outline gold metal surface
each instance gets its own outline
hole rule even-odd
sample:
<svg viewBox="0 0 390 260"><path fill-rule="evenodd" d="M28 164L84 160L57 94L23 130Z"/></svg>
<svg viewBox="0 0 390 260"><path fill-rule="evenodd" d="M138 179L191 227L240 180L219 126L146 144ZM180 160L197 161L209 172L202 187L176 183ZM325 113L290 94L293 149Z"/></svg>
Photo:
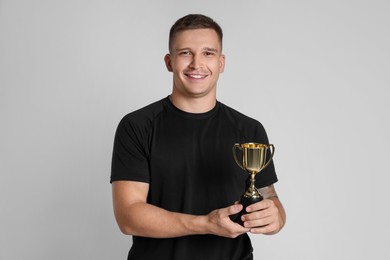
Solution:
<svg viewBox="0 0 390 260"><path fill-rule="evenodd" d="M235 160L239 167L248 172L251 177L251 181L250 186L243 196L256 199L261 197L255 186L255 176L262 170L268 166L272 159L275 151L274 145L270 144L270 145L255 143L246 143L240 144L236 143L233 147L233 155ZM240 161L238 160L236 152L237 148L242 151L242 160ZM267 152L269 148L272 152L267 160Z"/></svg>

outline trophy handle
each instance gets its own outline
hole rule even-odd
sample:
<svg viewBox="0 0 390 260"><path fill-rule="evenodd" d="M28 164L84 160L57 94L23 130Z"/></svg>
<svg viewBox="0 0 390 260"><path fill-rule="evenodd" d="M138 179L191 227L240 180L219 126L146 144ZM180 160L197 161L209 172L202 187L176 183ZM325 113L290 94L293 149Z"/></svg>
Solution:
<svg viewBox="0 0 390 260"><path fill-rule="evenodd" d="M242 164L241 164L237 158L236 153L236 148L240 149L241 151L242 149L242 148L240 144L236 143L237 144L234 144L232 151L233 149L233 155L234 159L238 166L244 170L245 170L245 169Z"/></svg>
<svg viewBox="0 0 390 260"><path fill-rule="evenodd" d="M262 170L268 166L272 160L274 154L275 148L273 144L269 144L268 148L267 149L273 148L271 150L271 155L267 162L261 169Z"/></svg>

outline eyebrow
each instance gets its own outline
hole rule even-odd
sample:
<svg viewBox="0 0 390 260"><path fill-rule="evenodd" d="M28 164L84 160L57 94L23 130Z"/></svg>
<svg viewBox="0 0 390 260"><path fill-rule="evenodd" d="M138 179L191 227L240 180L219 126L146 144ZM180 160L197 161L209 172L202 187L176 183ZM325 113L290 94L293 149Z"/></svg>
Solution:
<svg viewBox="0 0 390 260"><path fill-rule="evenodd" d="M202 49L203 51L214 52L219 52L218 49L207 47L206 47ZM190 52L191 50L191 48L187 47L183 48L181 48L173 50L176 52L185 51L189 50Z"/></svg>
<svg viewBox="0 0 390 260"><path fill-rule="evenodd" d="M202 50L210 52L216 52L216 53L220 51L214 48L211 48L207 47Z"/></svg>
<svg viewBox="0 0 390 260"><path fill-rule="evenodd" d="M179 52L183 51L190 50L190 48L180 48L178 49L174 49L175 52Z"/></svg>

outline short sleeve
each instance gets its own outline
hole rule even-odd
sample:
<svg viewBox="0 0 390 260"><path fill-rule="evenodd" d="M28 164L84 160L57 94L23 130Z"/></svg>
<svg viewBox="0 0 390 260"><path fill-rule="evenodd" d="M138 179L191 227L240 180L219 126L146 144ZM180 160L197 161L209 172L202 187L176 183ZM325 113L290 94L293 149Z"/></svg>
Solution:
<svg viewBox="0 0 390 260"><path fill-rule="evenodd" d="M149 166L147 153L145 150L148 132L147 131L147 127L140 127L135 120L131 121L131 116L127 115L122 119L117 128L114 140L111 169L111 175L110 182L121 180L127 180L145 182L149 182Z"/></svg>

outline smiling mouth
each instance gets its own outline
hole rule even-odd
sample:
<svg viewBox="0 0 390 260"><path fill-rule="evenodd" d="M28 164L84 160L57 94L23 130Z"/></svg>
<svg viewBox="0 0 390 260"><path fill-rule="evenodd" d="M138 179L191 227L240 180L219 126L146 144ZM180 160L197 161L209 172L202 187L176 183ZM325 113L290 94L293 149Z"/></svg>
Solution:
<svg viewBox="0 0 390 260"><path fill-rule="evenodd" d="M186 76L192 79L203 79L207 77L209 75L197 74L185 74Z"/></svg>

